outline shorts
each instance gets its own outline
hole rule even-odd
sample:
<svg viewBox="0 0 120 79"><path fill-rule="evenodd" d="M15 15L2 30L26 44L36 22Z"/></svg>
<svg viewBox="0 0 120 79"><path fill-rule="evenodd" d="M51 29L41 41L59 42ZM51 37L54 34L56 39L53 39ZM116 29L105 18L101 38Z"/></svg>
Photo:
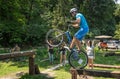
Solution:
<svg viewBox="0 0 120 79"><path fill-rule="evenodd" d="M89 59L94 59L94 56L88 56Z"/></svg>
<svg viewBox="0 0 120 79"><path fill-rule="evenodd" d="M62 55L66 55L66 52L61 51L60 54Z"/></svg>
<svg viewBox="0 0 120 79"><path fill-rule="evenodd" d="M87 28L79 28L81 29L77 31L74 36L79 40L81 41L86 34L88 33L89 29Z"/></svg>

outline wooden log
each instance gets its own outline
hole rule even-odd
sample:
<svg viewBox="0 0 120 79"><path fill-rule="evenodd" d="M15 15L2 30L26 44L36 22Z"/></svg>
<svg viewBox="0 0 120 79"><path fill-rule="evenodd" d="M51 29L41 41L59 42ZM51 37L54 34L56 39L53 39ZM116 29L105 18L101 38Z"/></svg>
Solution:
<svg viewBox="0 0 120 79"><path fill-rule="evenodd" d="M109 65L99 64L93 64L95 68L96 67L107 68L111 68L120 69L120 66Z"/></svg>
<svg viewBox="0 0 120 79"><path fill-rule="evenodd" d="M115 78L120 79L120 71L114 71L100 70L92 70L88 69L90 70L86 69L79 69L81 70L77 70L78 74L82 75L80 74L83 73L83 75L86 75L98 77L102 77Z"/></svg>
<svg viewBox="0 0 120 79"><path fill-rule="evenodd" d="M71 68L70 71L71 75L71 79L77 79L77 73L76 69Z"/></svg>
<svg viewBox="0 0 120 79"><path fill-rule="evenodd" d="M8 53L6 53L0 54L0 60L11 58L19 57L24 56L30 56L35 55L35 52L33 51L19 51L21 52Z"/></svg>

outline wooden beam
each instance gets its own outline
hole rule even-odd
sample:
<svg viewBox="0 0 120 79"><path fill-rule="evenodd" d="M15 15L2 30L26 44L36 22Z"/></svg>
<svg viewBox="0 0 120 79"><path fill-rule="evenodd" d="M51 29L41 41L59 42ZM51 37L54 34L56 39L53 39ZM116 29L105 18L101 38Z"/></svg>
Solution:
<svg viewBox="0 0 120 79"><path fill-rule="evenodd" d="M104 70L100 70L86 69L78 69L80 70L72 69L71 67L70 71L72 76L71 75L72 78L70 79L77 79L77 75L85 75L93 76L98 77L102 77L115 78L120 79L120 71L112 71ZM77 74L76 73L77 70Z"/></svg>
<svg viewBox="0 0 120 79"><path fill-rule="evenodd" d="M94 64L94 67L98 67L105 68L111 68L120 69L120 66L109 65L99 64Z"/></svg>
<svg viewBox="0 0 120 79"><path fill-rule="evenodd" d="M0 60L11 58L19 57L24 56L30 56L35 55L35 51L21 51L19 52L7 53L0 54Z"/></svg>
<svg viewBox="0 0 120 79"><path fill-rule="evenodd" d="M86 75L99 77L103 77L114 78L119 78L120 79L120 71L115 71L101 70L97 70L85 69L84 69L77 70L78 74L81 75L81 74Z"/></svg>

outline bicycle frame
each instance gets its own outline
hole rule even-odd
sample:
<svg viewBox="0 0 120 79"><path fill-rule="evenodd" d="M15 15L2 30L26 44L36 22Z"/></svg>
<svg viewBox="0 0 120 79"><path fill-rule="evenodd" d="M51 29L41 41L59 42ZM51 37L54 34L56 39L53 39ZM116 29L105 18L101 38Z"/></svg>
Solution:
<svg viewBox="0 0 120 79"><path fill-rule="evenodd" d="M69 29L71 27L70 23L67 28L67 31L63 34L65 34L68 40L69 45L70 44L72 40L72 38L70 34Z"/></svg>
<svg viewBox="0 0 120 79"><path fill-rule="evenodd" d="M69 45L71 43L72 39L70 35L70 33L71 32L67 31L65 33L67 37Z"/></svg>

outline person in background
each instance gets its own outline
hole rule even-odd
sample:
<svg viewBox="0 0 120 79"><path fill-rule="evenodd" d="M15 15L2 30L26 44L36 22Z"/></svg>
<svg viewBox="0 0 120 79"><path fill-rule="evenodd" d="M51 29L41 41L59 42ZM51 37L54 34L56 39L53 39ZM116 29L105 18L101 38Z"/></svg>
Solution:
<svg viewBox="0 0 120 79"><path fill-rule="evenodd" d="M20 48L17 43L14 48L13 47L12 52L19 52L20 50Z"/></svg>
<svg viewBox="0 0 120 79"><path fill-rule="evenodd" d="M10 50L11 53L15 53L20 52L20 46L19 48L18 44L14 44L16 45ZM20 57L16 58L13 58L13 60L18 61L18 60L22 60L22 58Z"/></svg>
<svg viewBox="0 0 120 79"><path fill-rule="evenodd" d="M62 64L65 65L66 61L66 56L67 52L65 48L64 49L65 43L63 43L60 49L60 64L64 63Z"/></svg>
<svg viewBox="0 0 120 79"><path fill-rule="evenodd" d="M54 60L53 56L54 50L53 52L53 47L48 44L48 50L49 60L51 64L53 64L53 60ZM51 43L52 43L51 39L50 42Z"/></svg>
<svg viewBox="0 0 120 79"><path fill-rule="evenodd" d="M93 65L94 53L94 48L93 44L91 40L88 40L86 47L86 51L88 56L88 67L91 69L93 69Z"/></svg>

